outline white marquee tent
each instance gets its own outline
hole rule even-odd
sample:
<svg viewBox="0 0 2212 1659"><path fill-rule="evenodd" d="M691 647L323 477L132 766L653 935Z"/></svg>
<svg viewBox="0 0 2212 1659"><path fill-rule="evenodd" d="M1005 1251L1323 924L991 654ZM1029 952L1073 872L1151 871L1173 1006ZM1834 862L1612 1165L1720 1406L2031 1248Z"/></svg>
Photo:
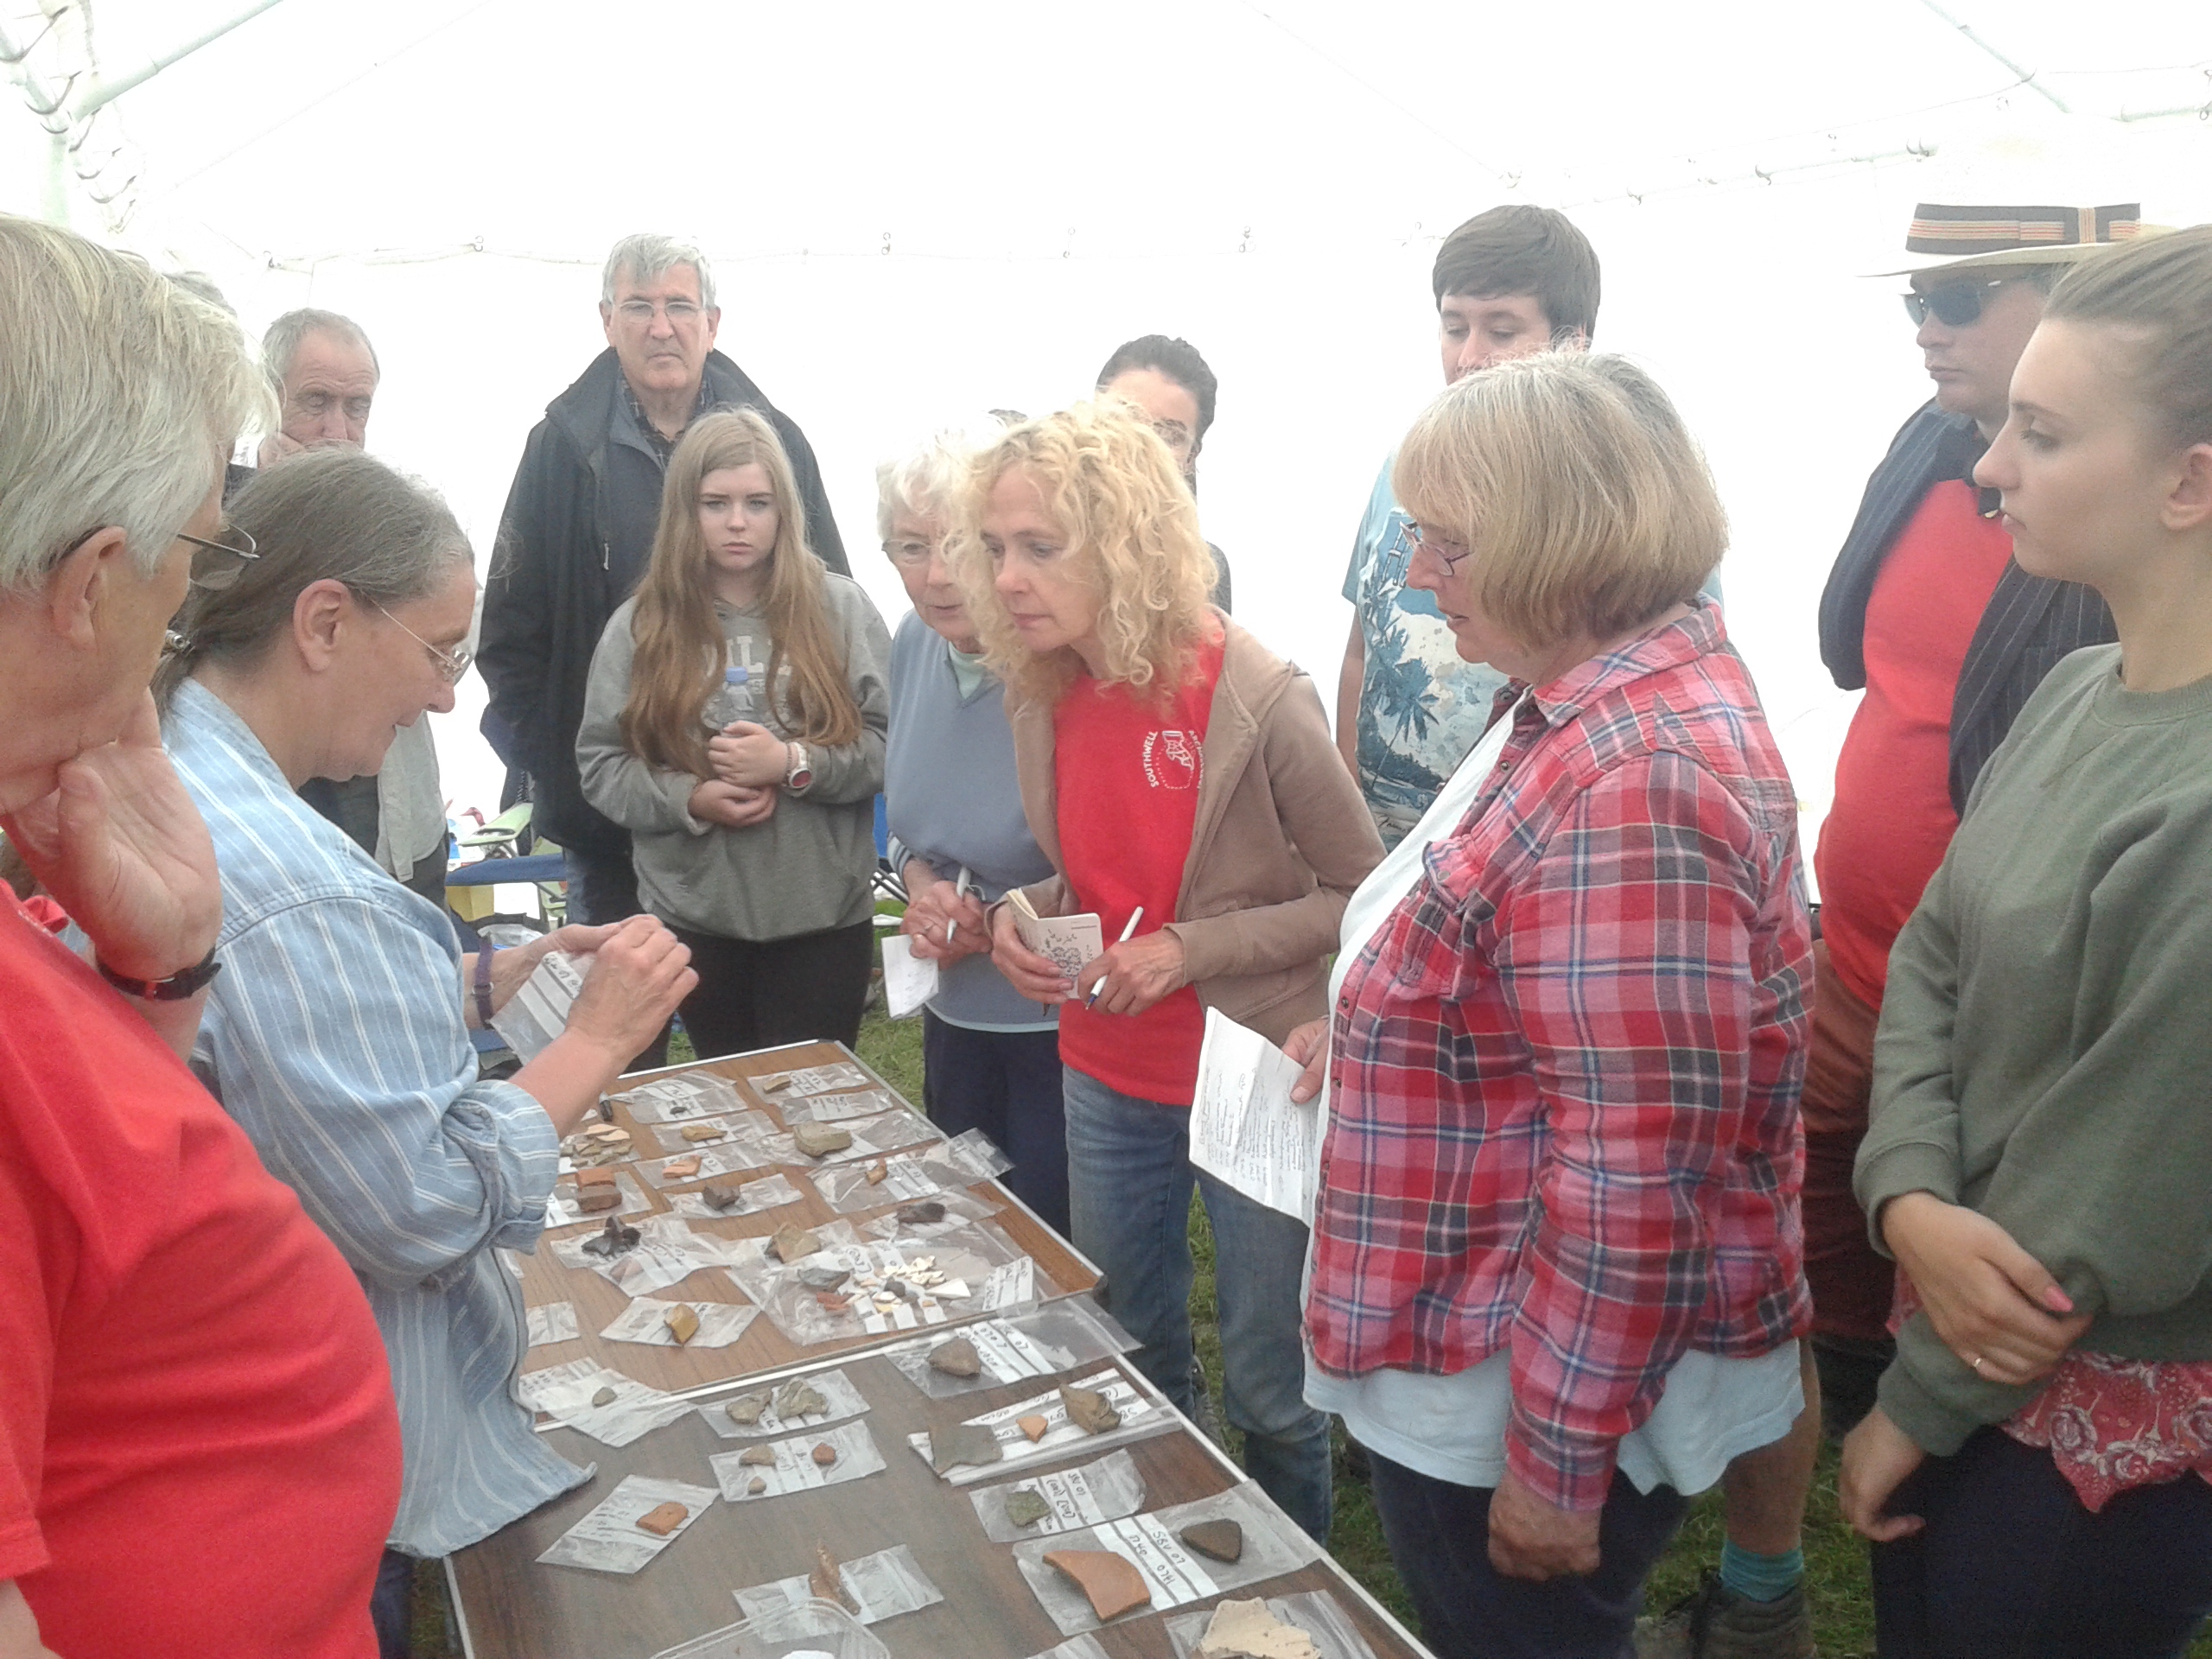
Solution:
<svg viewBox="0 0 2212 1659"><path fill-rule="evenodd" d="M1851 705L1818 665L1813 607L1869 467L1928 388L1895 296L1904 227L1916 200L2139 202L2152 222L2212 219L2212 9L2197 1L1859 0L1847 7L1709 0L1541 10L1430 0L1129 0L1112 7L1002 0L771 7L678 0L648 8L570 0L0 0L0 209L46 213L219 283L251 331L303 302L346 311L371 331L385 367L369 446L443 488L485 554L526 430L599 347L597 265L614 237L646 227L692 234L717 260L723 346L810 435L859 575L894 621L904 601L874 547L873 467L938 424L1078 397L1113 345L1141 332L1185 335L1209 356L1224 387L1201 469L1203 519L1236 565L1239 618L1332 687L1351 613L1337 590L1374 471L1437 381L1427 270L1441 233L1486 205L1519 199L1567 207L1605 262L1599 346L1637 356L1670 388L1709 449L1733 518L1726 609L1815 817ZM474 730L480 690L435 724L454 804L494 805L498 769Z"/></svg>

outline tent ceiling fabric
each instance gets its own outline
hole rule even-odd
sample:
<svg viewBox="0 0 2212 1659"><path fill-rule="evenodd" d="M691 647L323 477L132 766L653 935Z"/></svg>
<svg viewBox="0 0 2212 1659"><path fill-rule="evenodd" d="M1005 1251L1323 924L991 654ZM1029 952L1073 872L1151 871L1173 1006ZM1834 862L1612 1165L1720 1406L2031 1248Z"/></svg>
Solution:
<svg viewBox="0 0 2212 1659"><path fill-rule="evenodd" d="M593 305L603 251L619 234L648 227L695 235L721 267L724 344L810 436L859 577L887 617L906 607L888 563L873 556L874 463L989 408L1052 409L1081 394L1115 341L1162 329L1197 341L1221 378L1220 416L1201 463L1201 514L1235 567L1240 620L1332 687L1348 615L1337 594L1352 531L1382 460L1439 383L1427 276L1436 241L1462 218L1504 199L1568 206L1605 261L1600 346L1631 353L1665 385L1706 446L1732 518L1726 620L1753 671L1815 830L1853 700L1832 686L1811 647L1818 593L1871 466L1929 387L1891 278L1914 201L2140 201L2152 221L2212 219L2212 5L1941 0L1978 41L1920 0L1812 8L1746 0L1586 4L1542 32L1504 8L1331 0L1129 0L1112 9L1006 0L780 8L670 0L652 9L531 0L287 0L119 99L101 130L129 136L139 178L118 241L220 283L253 335L289 306L323 304L362 320L384 360L371 448L439 485L486 560L524 434L603 341ZM243 10L249 0L93 0L103 73L114 78ZM0 208L40 212L47 141L16 88L0 79ZM471 676L454 714L432 716L449 796L495 805L500 774L474 729L483 691ZM35 33L38 0L0 0L10 38ZM1990 50L2059 90L2064 116ZM80 194L74 222L98 235L107 221ZM2159 107L2193 113L2128 124L2111 117Z"/></svg>
<svg viewBox="0 0 2212 1659"><path fill-rule="evenodd" d="M1438 232L1438 204L1503 198L1593 202L1923 149L2007 104L2041 104L2003 65L1921 0L1866 0L1848 8L1780 7L1758 0L1662 7L1606 0L1538 36L1514 13L1410 0L1352 9L1325 0L1134 0L1111 10L986 0L951 6L733 7L718 0L674 0L652 10L544 0L442 0L359 6L345 0L289 0L126 95L118 113L143 160L135 210L146 234L175 242L194 223L279 257L486 240L557 254L592 251L634 223L696 224L708 191L760 251L970 252L1052 257ZM2212 8L2160 3L2083 9L2035 0L1945 7L2076 109L2101 114L2212 102ZM97 0L97 36L104 71L115 77L243 9L243 0Z"/></svg>

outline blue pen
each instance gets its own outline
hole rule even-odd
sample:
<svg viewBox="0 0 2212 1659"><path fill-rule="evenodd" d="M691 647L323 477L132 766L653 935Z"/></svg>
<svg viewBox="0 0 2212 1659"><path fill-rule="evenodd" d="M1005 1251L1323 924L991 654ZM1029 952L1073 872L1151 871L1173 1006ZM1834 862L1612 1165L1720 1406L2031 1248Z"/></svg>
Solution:
<svg viewBox="0 0 2212 1659"><path fill-rule="evenodd" d="M1141 905L1132 912L1116 943L1126 943L1132 936L1144 913L1143 908ZM1087 1012L1094 1006L1103 986L1106 976L1103 973L1085 1004Z"/></svg>

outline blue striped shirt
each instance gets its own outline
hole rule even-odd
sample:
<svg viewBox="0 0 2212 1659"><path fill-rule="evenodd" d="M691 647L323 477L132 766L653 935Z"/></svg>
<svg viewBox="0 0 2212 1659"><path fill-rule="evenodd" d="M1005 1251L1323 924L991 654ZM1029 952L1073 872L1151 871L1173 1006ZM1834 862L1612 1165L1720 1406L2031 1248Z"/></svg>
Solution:
<svg viewBox="0 0 2212 1659"><path fill-rule="evenodd" d="M433 1557L473 1543L591 1476L548 1448L512 1391L527 1343L520 1290L493 1248L533 1249L557 1168L557 1135L537 1102L512 1084L480 1080L461 1011L458 944L449 923L426 900L401 886L297 797L249 727L201 684L184 683L164 723L165 742L213 836L223 886L222 961L196 1040L193 1067L253 1141L270 1173L290 1185L361 1280L388 1350L399 1408L404 1459L403 1493L391 1546Z"/></svg>

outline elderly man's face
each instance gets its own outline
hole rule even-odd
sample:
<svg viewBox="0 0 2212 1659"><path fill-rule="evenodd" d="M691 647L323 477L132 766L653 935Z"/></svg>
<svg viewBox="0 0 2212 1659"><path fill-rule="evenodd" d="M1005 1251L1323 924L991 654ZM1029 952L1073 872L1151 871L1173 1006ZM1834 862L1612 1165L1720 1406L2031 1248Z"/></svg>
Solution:
<svg viewBox="0 0 2212 1659"><path fill-rule="evenodd" d="M690 264L677 264L652 280L640 280L626 270L617 276L613 303L601 305L604 331L632 388L640 392L695 392L702 377L704 362L715 340L721 312L702 307L697 270Z"/></svg>
<svg viewBox="0 0 2212 1659"><path fill-rule="evenodd" d="M280 428L283 436L304 448L334 445L362 447L378 377L372 355L365 345L315 329L303 336L283 378Z"/></svg>

